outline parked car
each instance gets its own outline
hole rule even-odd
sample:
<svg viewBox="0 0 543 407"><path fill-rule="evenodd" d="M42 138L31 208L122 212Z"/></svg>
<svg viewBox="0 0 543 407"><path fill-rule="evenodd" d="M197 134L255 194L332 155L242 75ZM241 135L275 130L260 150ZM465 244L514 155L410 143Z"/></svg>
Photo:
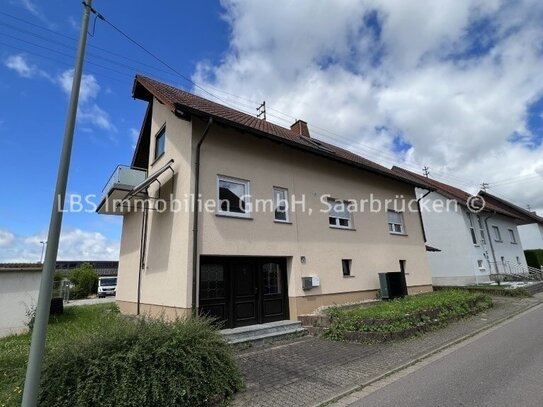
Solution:
<svg viewBox="0 0 543 407"><path fill-rule="evenodd" d="M97 294L98 298L104 298L107 296L116 295L117 283L117 277L100 277L98 283L98 290Z"/></svg>

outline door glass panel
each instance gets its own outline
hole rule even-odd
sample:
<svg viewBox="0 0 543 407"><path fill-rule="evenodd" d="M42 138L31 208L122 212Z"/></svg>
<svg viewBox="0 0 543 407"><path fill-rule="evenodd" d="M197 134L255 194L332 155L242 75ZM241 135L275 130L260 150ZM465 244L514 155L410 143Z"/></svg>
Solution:
<svg viewBox="0 0 543 407"><path fill-rule="evenodd" d="M222 264L201 264L200 281L200 299L211 299L224 298L224 269Z"/></svg>
<svg viewBox="0 0 543 407"><path fill-rule="evenodd" d="M281 294L281 269L279 264L275 263L266 263L262 265L263 279L263 291L264 295Z"/></svg>

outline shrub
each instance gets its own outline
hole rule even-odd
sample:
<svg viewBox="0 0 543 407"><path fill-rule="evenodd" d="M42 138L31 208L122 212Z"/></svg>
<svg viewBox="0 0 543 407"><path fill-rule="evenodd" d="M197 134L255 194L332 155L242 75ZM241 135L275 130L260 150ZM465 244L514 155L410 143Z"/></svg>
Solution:
<svg viewBox="0 0 543 407"><path fill-rule="evenodd" d="M528 266L534 267L539 269L543 264L543 249L536 249L534 250L526 250L524 251L526 259Z"/></svg>
<svg viewBox="0 0 543 407"><path fill-rule="evenodd" d="M71 291L70 297L74 299L85 298L92 294L96 294L98 286L98 275L95 271L91 264L87 263L83 263L79 268L75 269L69 274L69 278L70 282L74 284L74 288Z"/></svg>
<svg viewBox="0 0 543 407"><path fill-rule="evenodd" d="M331 326L324 336L336 340L343 340L346 332L385 332L392 333L418 327L433 320L433 325L442 325L451 320L472 314L475 310L480 311L492 306L492 300L487 295L458 290L449 290L407 297L395 300L382 302L378 304L350 309L335 307L329 308L326 312L331 320Z"/></svg>
<svg viewBox="0 0 543 407"><path fill-rule="evenodd" d="M85 406L89 405L110 406L193 406L216 405L222 403L241 387L242 380L230 347L208 321L200 318L191 318L169 323L158 320L131 320L121 317L115 317L114 322L104 324L91 335L74 338L66 338L66 343L47 354L42 378L43 384L40 396L40 405L51 406Z"/></svg>

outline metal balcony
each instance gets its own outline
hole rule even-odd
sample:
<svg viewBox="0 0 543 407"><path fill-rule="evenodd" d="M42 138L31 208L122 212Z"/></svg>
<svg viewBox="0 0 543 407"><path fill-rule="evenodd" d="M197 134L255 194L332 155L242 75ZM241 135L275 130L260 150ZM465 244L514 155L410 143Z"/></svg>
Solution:
<svg viewBox="0 0 543 407"><path fill-rule="evenodd" d="M147 179L147 170L135 169L128 166L119 165L115 170L106 184L102 191L102 200L97 210L97 213L104 214L122 215L122 207L118 203L124 199L135 187Z"/></svg>

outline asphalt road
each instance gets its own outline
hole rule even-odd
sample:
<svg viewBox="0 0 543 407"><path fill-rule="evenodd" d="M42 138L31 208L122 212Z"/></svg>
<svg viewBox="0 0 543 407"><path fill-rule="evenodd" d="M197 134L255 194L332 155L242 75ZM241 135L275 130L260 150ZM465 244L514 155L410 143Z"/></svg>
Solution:
<svg viewBox="0 0 543 407"><path fill-rule="evenodd" d="M503 326L435 361L367 395L351 405L361 407L376 407L397 406L406 407L465 406L520 407L543 406L543 307L538 307Z"/></svg>

